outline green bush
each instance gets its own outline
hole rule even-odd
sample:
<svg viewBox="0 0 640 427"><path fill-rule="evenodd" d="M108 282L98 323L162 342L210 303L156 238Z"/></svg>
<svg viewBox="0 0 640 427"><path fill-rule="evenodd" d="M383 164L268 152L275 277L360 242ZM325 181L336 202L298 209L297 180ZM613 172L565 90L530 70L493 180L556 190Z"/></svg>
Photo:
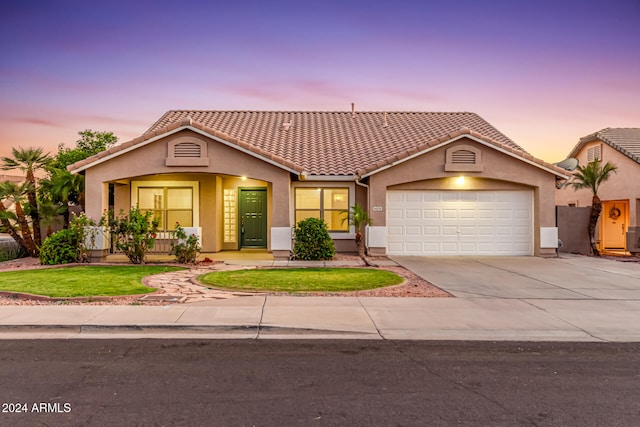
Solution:
<svg viewBox="0 0 640 427"><path fill-rule="evenodd" d="M177 223L175 233L177 239L177 243L172 243L169 255L175 255L177 262L184 264L195 264L197 257L200 252L201 248L198 237L194 234L187 236L183 228Z"/></svg>
<svg viewBox="0 0 640 427"><path fill-rule="evenodd" d="M326 260L335 257L335 248L334 243L328 231L326 223L322 220L317 218L308 218L299 222L295 230L295 241L293 250L295 258L303 260Z"/></svg>
<svg viewBox="0 0 640 427"><path fill-rule="evenodd" d="M80 237L76 231L71 229L63 229L47 237L41 246L39 255L40 263L44 265L52 265L72 263L76 262L80 259L79 240Z"/></svg>
<svg viewBox="0 0 640 427"><path fill-rule="evenodd" d="M85 246L87 239L94 240L95 237L90 230L96 225L94 221L90 219L83 213L73 217L68 228L59 231L46 238L40 250L39 258L42 265L53 265L87 261L88 259L87 249Z"/></svg>
<svg viewBox="0 0 640 427"><path fill-rule="evenodd" d="M154 247L159 222L153 216L153 211L142 212L137 206L130 209L128 216L121 210L118 217L108 212L103 219L102 223L107 224L112 236L115 240L115 244L116 248L124 253L133 264L144 264L147 252Z"/></svg>

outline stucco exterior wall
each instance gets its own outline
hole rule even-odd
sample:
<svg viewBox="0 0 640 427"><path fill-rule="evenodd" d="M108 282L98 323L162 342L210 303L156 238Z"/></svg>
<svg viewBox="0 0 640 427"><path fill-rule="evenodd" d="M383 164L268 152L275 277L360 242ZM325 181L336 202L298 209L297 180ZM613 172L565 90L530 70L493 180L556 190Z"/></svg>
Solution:
<svg viewBox="0 0 640 427"><path fill-rule="evenodd" d="M289 172L240 151L204 137L189 130L186 130L151 143L92 167L85 171L86 179L87 211L90 216L99 215L103 208L101 198L97 196L101 193L101 184L105 182L125 181L138 177L161 174L199 173L243 176L272 183L274 190L273 195L275 203L288 209L277 210L272 218L274 225L288 225L289 177ZM177 138L182 138L186 136L196 139L208 141L208 156L210 161L208 166L165 166L168 143Z"/></svg>
<svg viewBox="0 0 640 427"><path fill-rule="evenodd" d="M588 149L596 145L601 145L601 155L603 163L610 162L618 167L617 173L613 174L608 181L601 184L598 193L601 200L629 200L629 225L634 226L640 226L640 214L638 210L640 202L640 164L614 149L601 141L595 141L584 145L576 157L582 167L588 163ZM574 190L572 186L568 185L555 192L556 205L563 206L574 204L578 207L586 207L592 205L592 195L589 189Z"/></svg>
<svg viewBox="0 0 640 427"><path fill-rule="evenodd" d="M386 190L392 188L399 189L450 190L497 190L532 189L534 196L534 255L548 255L555 254L555 249L540 249L540 227L555 227L555 205L554 201L555 175L515 158L467 138L460 140L439 148L370 176L369 181L371 196L369 211L376 226L386 225ZM481 151L483 168L481 172L445 172L446 150L458 145L471 145ZM465 176L464 186L457 185L456 178L460 176ZM382 211L374 212L373 206L385 207Z"/></svg>
<svg viewBox="0 0 640 427"><path fill-rule="evenodd" d="M610 177L608 181L602 183L598 191L599 198L603 201L628 201L624 220L626 231L626 250L635 253L640 253L640 184L640 164L599 140L585 144L576 156L581 166L588 164L588 149L598 145L601 149L601 158L603 163L610 162L618 167L617 172ZM574 190L572 186L568 185L562 189L556 190L555 199L558 206L574 205L578 207L592 206L592 195L589 189ZM596 240L599 241L603 232L603 221L599 219L599 225L596 229Z"/></svg>
<svg viewBox="0 0 640 427"><path fill-rule="evenodd" d="M86 208L88 216L98 219L108 207L108 184L113 182L115 193L115 211L122 209L126 211L131 207L131 181L199 181L199 210L200 226L203 226L203 251L218 251L223 249L222 234L222 189L225 185L239 187L266 187L268 192L268 227L289 226L290 173L272 164L189 130L185 130L178 133L140 147L85 170ZM177 140L192 140L203 141L207 144L208 166L166 166L168 146ZM246 181L239 179L246 176Z"/></svg>

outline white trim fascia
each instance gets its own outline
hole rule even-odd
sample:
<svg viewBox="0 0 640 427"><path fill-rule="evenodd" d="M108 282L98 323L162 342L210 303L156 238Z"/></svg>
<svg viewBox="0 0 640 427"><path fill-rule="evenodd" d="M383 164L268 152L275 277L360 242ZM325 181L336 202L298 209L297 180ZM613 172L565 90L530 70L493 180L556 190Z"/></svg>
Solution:
<svg viewBox="0 0 640 427"><path fill-rule="evenodd" d="M300 182L311 181L325 181L346 182L353 182L358 179L358 175L306 175L304 178L300 177Z"/></svg>
<svg viewBox="0 0 640 427"><path fill-rule="evenodd" d="M502 153L541 169L552 174L565 179L569 179L571 175L565 175L547 167L539 164L533 161L517 155L514 153L469 134L461 135L409 156L391 163L361 176L361 178L365 178L404 162L420 156L434 150L442 147L463 138L471 139L481 144L494 149Z"/></svg>
<svg viewBox="0 0 640 427"><path fill-rule="evenodd" d="M201 135L252 156L272 165L276 166L289 172L300 176L299 172L258 154L252 151L237 145L231 143L223 139L189 125L186 125L153 137L149 139L116 152L96 160L79 168L69 171L72 173L78 173L116 157L129 152L133 150L184 130L190 130Z"/></svg>

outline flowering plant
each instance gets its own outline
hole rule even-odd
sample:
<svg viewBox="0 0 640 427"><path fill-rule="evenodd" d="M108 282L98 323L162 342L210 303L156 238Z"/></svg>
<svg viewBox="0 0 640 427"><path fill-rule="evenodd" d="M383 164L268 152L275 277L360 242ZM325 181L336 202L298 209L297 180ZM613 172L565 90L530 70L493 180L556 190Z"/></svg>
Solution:
<svg viewBox="0 0 640 427"><path fill-rule="evenodd" d="M171 255L175 255L178 263L187 264L195 264L197 257L201 251L201 247L199 243L199 238L195 234L187 235L183 227L181 227L179 223L176 223L175 236L177 238L177 242L172 242L169 254Z"/></svg>

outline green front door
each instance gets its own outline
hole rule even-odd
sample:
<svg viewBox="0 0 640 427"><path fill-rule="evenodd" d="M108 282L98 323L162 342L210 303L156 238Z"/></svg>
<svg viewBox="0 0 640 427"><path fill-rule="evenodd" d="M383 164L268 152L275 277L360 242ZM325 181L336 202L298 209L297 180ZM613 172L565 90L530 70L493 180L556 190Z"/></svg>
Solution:
<svg viewBox="0 0 640 427"><path fill-rule="evenodd" d="M240 213L240 248L267 248L267 192L264 187L259 189L240 189Z"/></svg>

